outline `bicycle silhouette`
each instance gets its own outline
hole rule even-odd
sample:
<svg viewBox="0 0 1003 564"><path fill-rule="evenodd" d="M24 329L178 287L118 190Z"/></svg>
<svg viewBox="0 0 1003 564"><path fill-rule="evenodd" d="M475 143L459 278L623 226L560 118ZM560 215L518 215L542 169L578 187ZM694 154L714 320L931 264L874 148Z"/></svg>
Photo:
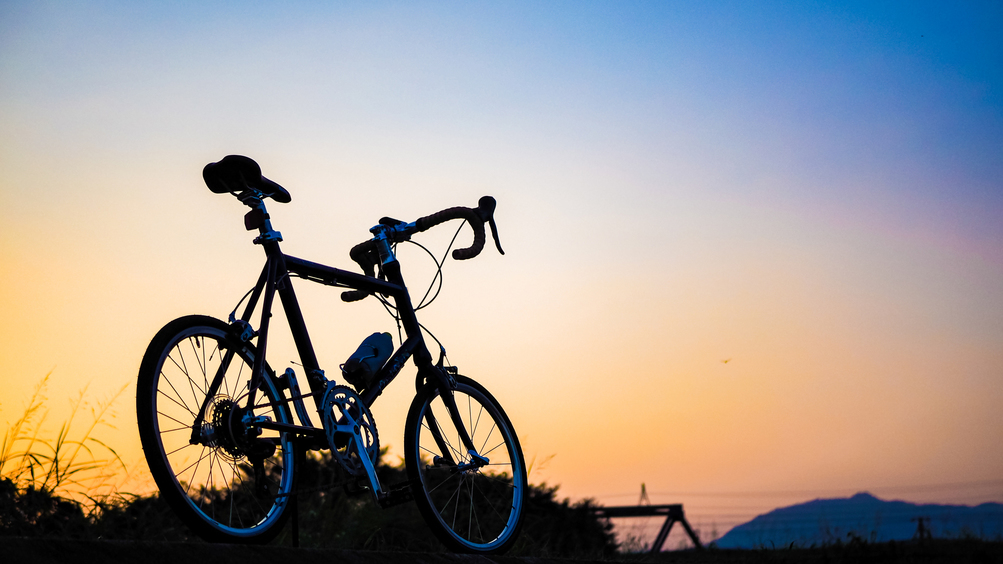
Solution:
<svg viewBox="0 0 1003 564"><path fill-rule="evenodd" d="M287 203L292 199L286 189L262 176L259 164L247 157L232 155L204 167L203 177L211 192L232 194L251 210L244 216L245 229L259 231L254 243L263 246L267 260L255 285L238 303L227 322L198 314L173 320L156 334L142 359L137 388L137 411L141 441L152 475L169 507L197 534L212 542L267 542L278 534L290 514L298 467L305 451L328 449L344 473L368 490L383 508L413 500L432 531L452 551L493 554L508 549L516 539L522 520L527 483L525 462L516 433L501 406L484 387L444 363L445 350L440 343L438 362L433 362L395 254L396 244L448 220L463 219L475 230L472 247L452 251L455 259L468 259L478 255L485 244L484 223L488 223L500 253L492 197L482 197L475 208L453 207L408 223L383 217L371 230L372 238L354 247L349 255L364 271L364 275L285 255L280 248L281 234L273 229L264 200ZM342 374L354 387L335 383L320 367L291 282L292 277L346 289L341 298L350 302L374 295L393 313L406 338L394 352L389 334L373 334L343 367ZM381 484L375 470L379 455L378 431L370 408L410 358L417 368L416 393L407 415L404 442L407 483L392 486ZM309 391L304 392L292 367L278 376L266 361L271 311L277 293L289 325ZM258 327L251 326L252 315L260 302ZM242 316L235 315L246 298Z"/></svg>

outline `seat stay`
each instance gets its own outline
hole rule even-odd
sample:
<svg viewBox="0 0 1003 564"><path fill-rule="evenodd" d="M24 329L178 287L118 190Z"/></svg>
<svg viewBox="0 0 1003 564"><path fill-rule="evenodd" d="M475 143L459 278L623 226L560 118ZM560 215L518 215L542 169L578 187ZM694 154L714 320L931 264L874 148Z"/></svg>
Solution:
<svg viewBox="0 0 1003 564"><path fill-rule="evenodd" d="M242 315L241 314L240 321L249 322L252 314L262 293L267 281L269 272L269 261L266 262L252 291L247 304ZM232 324L233 319L229 320Z"/></svg>
<svg viewBox="0 0 1003 564"><path fill-rule="evenodd" d="M274 257L269 256L265 269L267 273L264 286L264 295L258 332L258 339L256 345L256 352L253 364L246 405L250 409L254 404L256 392L260 385L263 377L268 340L268 331L271 315L271 308L276 288L276 273L278 269L278 262Z"/></svg>

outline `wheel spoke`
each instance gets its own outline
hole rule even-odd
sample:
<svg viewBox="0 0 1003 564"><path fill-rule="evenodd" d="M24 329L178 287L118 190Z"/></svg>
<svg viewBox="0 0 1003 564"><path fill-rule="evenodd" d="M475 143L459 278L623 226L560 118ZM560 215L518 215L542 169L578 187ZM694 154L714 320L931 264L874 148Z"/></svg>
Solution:
<svg viewBox="0 0 1003 564"><path fill-rule="evenodd" d="M197 477L198 472L198 468L207 455L207 450L211 453L211 450L208 449L204 445L199 456L194 463L180 472L176 473L176 476L182 476L190 468L194 467L192 474L193 478ZM192 486L196 484L194 478L189 484L186 493L187 494L189 493Z"/></svg>
<svg viewBox="0 0 1003 564"><path fill-rule="evenodd" d="M182 424L182 426L177 428L165 429L161 428L160 431L161 434L165 434L180 431L190 431L191 428Z"/></svg>
<svg viewBox="0 0 1003 564"><path fill-rule="evenodd" d="M191 337L188 341L193 353L200 372L203 377L202 379L205 380L206 369L204 363L200 357L199 351L196 347L196 343L198 342L198 337ZM207 394L207 388L205 389L200 388L196 379L192 378L186 369L185 374L189 381L190 386L193 387L193 394L195 397L204 396ZM187 363L184 363L184 354L179 348L179 354L183 362L187 367ZM194 393L194 388L199 388L199 393Z"/></svg>
<svg viewBox="0 0 1003 564"><path fill-rule="evenodd" d="M481 446L481 450L483 454L485 446L492 435L496 428L496 423L492 421L492 426L484 440ZM504 437L502 440L504 441Z"/></svg>
<svg viewBox="0 0 1003 564"><path fill-rule="evenodd" d="M202 349L201 345L199 345L199 336L196 336L189 339L189 343L192 349L195 359L198 364L200 372L205 375L206 371L205 366L204 359L201 355L200 349Z"/></svg>
<svg viewBox="0 0 1003 564"><path fill-rule="evenodd" d="M167 383L174 392L177 398L176 400L168 395L165 390L158 389L158 394L170 399L186 410L194 416L196 413L185 401L181 394L163 372L161 372L161 376Z"/></svg>
<svg viewBox="0 0 1003 564"><path fill-rule="evenodd" d="M178 352L181 357L181 363L179 364L177 360L174 359L173 354L174 350L168 358L186 377L189 377L188 369L184 361L183 355L178 348Z"/></svg>
<svg viewBox="0 0 1003 564"><path fill-rule="evenodd" d="M174 454L183 450L190 447L195 446L188 443L185 443L180 446L171 452L165 453L167 457L169 457ZM203 445L203 450L204 452L205 448Z"/></svg>
<svg viewBox="0 0 1003 564"><path fill-rule="evenodd" d="M468 516L467 531L472 533L472 524L474 512L473 487L473 479L468 480L469 484L468 509Z"/></svg>
<svg viewBox="0 0 1003 564"><path fill-rule="evenodd" d="M171 416L160 411L158 411L157 414L162 416L175 422L179 424L190 430L191 426L186 423L179 420Z"/></svg>
<svg viewBox="0 0 1003 564"><path fill-rule="evenodd" d="M457 486L457 488L451 496L449 500L455 499L452 523L451 528L455 531L455 522L457 517L459 513L459 509L460 493L464 484L464 480L462 478ZM445 511L448 506L449 502L448 499L444 506L443 511Z"/></svg>
<svg viewBox="0 0 1003 564"><path fill-rule="evenodd" d="M220 346L228 330L225 323L201 316L193 316L173 322L175 332L161 331L151 344L141 370L139 387L143 392L137 404L141 416L140 431L148 461L161 488L162 495L187 501L177 506L180 518L208 540L242 542L259 535L273 535L278 532L287 504L282 501L292 488L292 450L280 432L268 431L258 439L276 445L273 456L254 464L247 459L249 443L245 440L237 422L246 394L247 378L254 355L253 345L231 350ZM287 402L270 380L272 372L267 367L259 389L264 405L255 408L255 413L282 423L292 423ZM186 436L197 414L205 409L203 444L191 444ZM215 384L212 398L206 395ZM157 361L150 363L151 354Z"/></svg>
<svg viewBox="0 0 1003 564"><path fill-rule="evenodd" d="M483 452L482 455L485 456L493 452L499 448L505 446L505 441L504 437L503 437L501 442L494 446L489 450ZM484 447L482 445L482 451Z"/></svg>
<svg viewBox="0 0 1003 564"><path fill-rule="evenodd" d="M470 432L471 438L473 440L477 433L477 431L484 409L483 405L481 405L477 416L477 420L472 424L472 428ZM483 445L481 449L483 451Z"/></svg>
<svg viewBox="0 0 1003 564"><path fill-rule="evenodd" d="M431 419L434 421L440 437L448 449L452 453L451 456L457 464L461 463L463 460L461 451L455 447L453 445L447 438L446 434L440 423L438 418L431 414L430 415ZM425 426L431 432L431 428L426 425ZM443 455L448 453L439 453Z"/></svg>
<svg viewBox="0 0 1003 564"><path fill-rule="evenodd" d="M205 386L203 389L207 395L209 387L207 375L207 365L205 353L205 341L206 340L202 339L202 345L199 352L201 357L201 372Z"/></svg>
<svg viewBox="0 0 1003 564"><path fill-rule="evenodd" d="M444 485L451 479L455 477L459 477L462 475L458 474L453 474L445 479L428 491L430 493L434 492L436 490L440 487ZM461 480L462 482L462 477Z"/></svg>
<svg viewBox="0 0 1003 564"><path fill-rule="evenodd" d="M491 509L495 514L497 516L504 521L505 517L499 513L496 507L496 504L490 504ZM482 494L485 500L491 499L488 494L484 493L478 485L478 489ZM487 476L483 476L489 479L492 477Z"/></svg>
<svg viewBox="0 0 1003 564"><path fill-rule="evenodd" d="M467 425L469 434L472 440L475 435L475 431L474 427L472 423L472 404L473 398L469 395L467 395Z"/></svg>
<svg viewBox="0 0 1003 564"><path fill-rule="evenodd" d="M487 480L489 480L505 485L510 488L516 488L517 486L511 483L509 478L502 477L492 474L482 473L481 476ZM510 465L502 465L505 466L512 466Z"/></svg>

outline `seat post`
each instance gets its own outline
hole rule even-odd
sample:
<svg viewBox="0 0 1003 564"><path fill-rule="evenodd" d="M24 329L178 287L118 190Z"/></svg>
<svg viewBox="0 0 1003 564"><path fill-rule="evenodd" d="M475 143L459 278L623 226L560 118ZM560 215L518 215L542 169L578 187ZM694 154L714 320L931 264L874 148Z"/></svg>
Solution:
<svg viewBox="0 0 1003 564"><path fill-rule="evenodd" d="M282 240L281 233L273 230L270 221L270 217L264 203L262 193L252 190L248 190L238 195L238 199L244 204L252 209L244 215L244 219L245 229L252 232L255 228L259 230L259 236L254 239L254 244L262 244L274 241L278 242Z"/></svg>

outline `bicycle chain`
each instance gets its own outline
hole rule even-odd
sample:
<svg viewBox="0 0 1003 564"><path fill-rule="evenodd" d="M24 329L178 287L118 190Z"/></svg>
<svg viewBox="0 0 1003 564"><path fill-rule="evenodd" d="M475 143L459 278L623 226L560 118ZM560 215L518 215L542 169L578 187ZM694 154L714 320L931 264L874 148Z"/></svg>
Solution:
<svg viewBox="0 0 1003 564"><path fill-rule="evenodd" d="M353 483L358 484L358 480L348 480L338 483L334 483L329 485L316 487L308 489L299 489L283 494L277 494L275 498L289 497L301 494L315 493L332 490L337 488L346 486Z"/></svg>

